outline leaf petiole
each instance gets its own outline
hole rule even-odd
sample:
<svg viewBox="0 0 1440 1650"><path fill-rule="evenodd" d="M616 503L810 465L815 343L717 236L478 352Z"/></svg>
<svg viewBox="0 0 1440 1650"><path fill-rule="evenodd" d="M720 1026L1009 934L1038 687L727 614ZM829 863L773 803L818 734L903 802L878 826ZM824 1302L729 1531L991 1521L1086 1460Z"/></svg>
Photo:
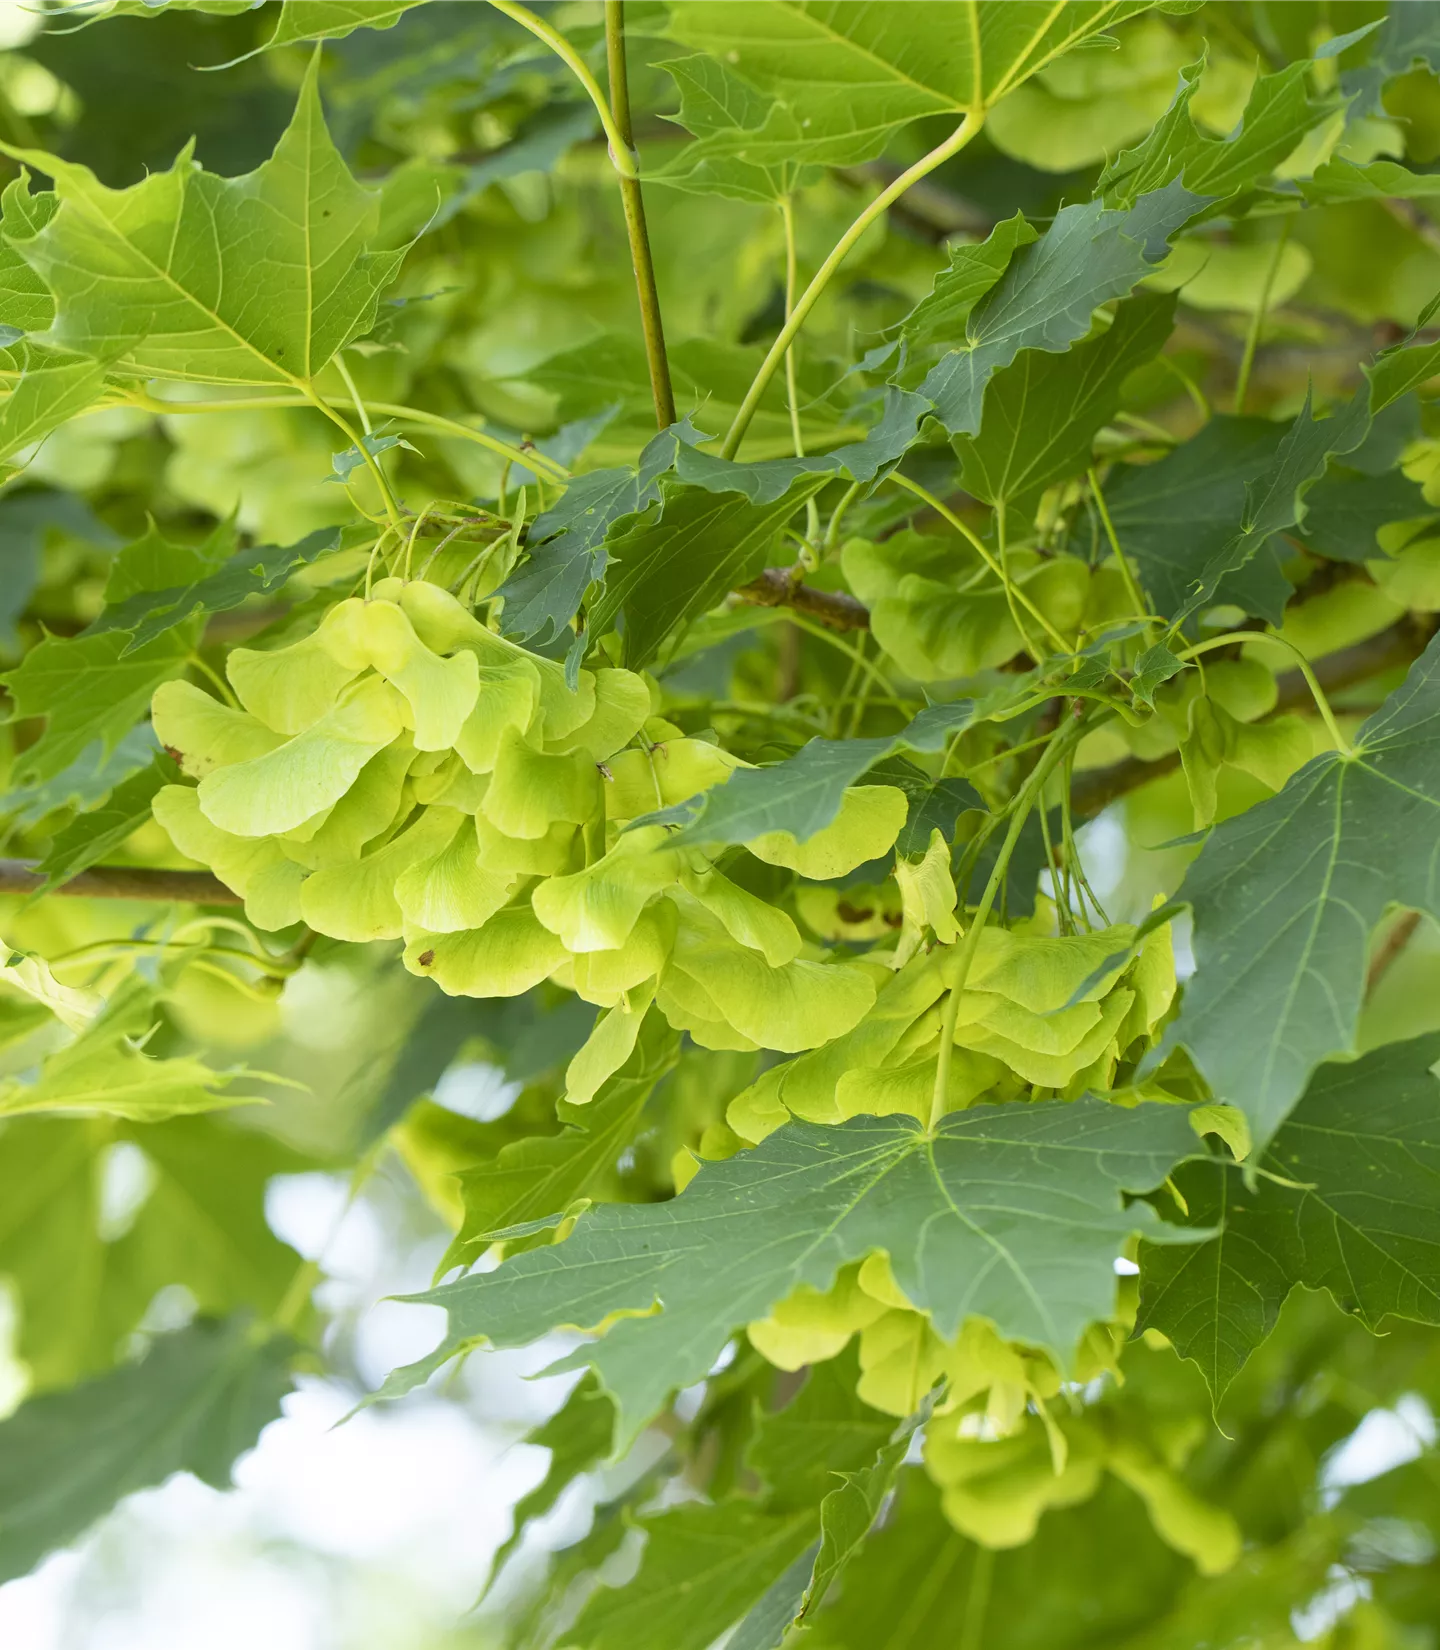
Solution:
<svg viewBox="0 0 1440 1650"><path fill-rule="evenodd" d="M931 492L898 471L892 471L886 479L913 493L965 538L1011 597L1027 610L1038 621L1060 653L1069 654L1070 646L1023 590L1009 580L1003 567L983 541L961 518Z"/></svg>
<svg viewBox="0 0 1440 1650"><path fill-rule="evenodd" d="M594 106L608 140L612 162L622 178L639 178L633 150L619 130L606 97L584 61L565 38L526 7L511 0L488 0L493 7L546 44L574 74Z"/></svg>
<svg viewBox="0 0 1440 1650"><path fill-rule="evenodd" d="M972 111L946 140L918 160L890 184L854 220L831 251L799 299L756 374L725 437L721 456L733 460L765 391L810 312L843 261L871 223L881 216L911 185L963 150L982 128L985 118L984 111Z"/></svg>
<svg viewBox="0 0 1440 1650"><path fill-rule="evenodd" d="M1240 643L1272 642L1289 650L1309 688L1319 714L1338 751L1342 756L1351 757L1355 754L1353 747L1340 729L1326 695L1306 656L1294 643L1276 633L1239 631L1224 633L1195 644L1179 653L1176 657L1188 661L1218 647Z"/></svg>
<svg viewBox="0 0 1440 1650"><path fill-rule="evenodd" d="M1082 724L1073 722L1054 737L1011 804L1009 825L974 916L959 946L942 1020L940 1045L928 1130L933 1134L944 1115L960 1000L978 949L980 938L1028 815L1057 765L1077 738Z"/></svg>

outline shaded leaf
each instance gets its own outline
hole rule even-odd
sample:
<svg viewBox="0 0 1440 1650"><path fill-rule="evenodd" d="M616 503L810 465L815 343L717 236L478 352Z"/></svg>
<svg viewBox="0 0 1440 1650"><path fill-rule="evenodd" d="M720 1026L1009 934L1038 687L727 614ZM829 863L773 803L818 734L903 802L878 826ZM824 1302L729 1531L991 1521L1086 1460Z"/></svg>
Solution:
<svg viewBox="0 0 1440 1650"><path fill-rule="evenodd" d="M42 894L60 886L79 872L105 859L151 818L151 802L162 785L179 779L179 770L165 759L157 759L152 765L124 779L100 807L78 815L55 838L36 869L47 878Z"/></svg>
<svg viewBox="0 0 1440 1650"><path fill-rule="evenodd" d="M989 380L979 434L957 440L963 486L991 505L1004 504L1022 519L1032 514L1043 490L1087 467L1095 435L1118 411L1122 385L1131 372L1160 352L1173 327L1175 298L1141 294L1120 304L1108 329L1059 355L1029 349Z"/></svg>
<svg viewBox="0 0 1440 1650"><path fill-rule="evenodd" d="M755 462L733 462L691 447L682 447L676 455L675 468L681 480L716 492L739 491L754 504L770 504L782 498L797 482L807 477L835 477L867 483L898 461L915 441L918 422L933 409L926 398L892 386L885 391L880 419L861 441L846 443L824 454L794 459L774 459Z"/></svg>
<svg viewBox="0 0 1440 1650"><path fill-rule="evenodd" d="M159 1290L181 1283L204 1312L221 1315L244 1306L264 1314L276 1308L300 1265L300 1257L271 1233L264 1215L264 1189L271 1176L312 1169L315 1163L253 1129L242 1129L211 1115L144 1124L104 1119L15 1118L4 1123L0 1162L0 1271L14 1286L20 1318L16 1350L29 1366L35 1388L45 1390L109 1366ZM101 1174L112 1143L143 1156L151 1186L128 1228L116 1236L102 1223Z"/></svg>
<svg viewBox="0 0 1440 1650"><path fill-rule="evenodd" d="M1328 1289L1342 1307L1377 1332L1390 1315L1440 1325L1440 1245L1433 1214L1440 1201L1440 1086L1430 1068L1440 1059L1440 1036L1382 1047L1353 1064L1323 1066L1276 1136L1251 1186L1239 1166L1217 1159L1184 1165L1175 1176L1191 1225L1223 1229L1192 1250L1146 1248L1142 1268L1141 1326L1155 1326L1201 1368L1217 1402L1260 1342L1269 1335L1292 1288Z"/></svg>
<svg viewBox="0 0 1440 1650"><path fill-rule="evenodd" d="M748 1609L811 1543L814 1526L813 1511L772 1514L738 1499L716 1504L685 1504L639 1521L648 1537L638 1576L622 1589L600 1588L591 1597L566 1640L588 1650L703 1650L714 1641L716 1624L732 1622Z"/></svg>
<svg viewBox="0 0 1440 1650"><path fill-rule="evenodd" d="M1285 426L1267 420L1216 415L1197 434L1151 465L1116 466L1105 483L1105 500L1120 544L1160 615L1179 612L1206 568L1230 540L1244 506L1246 485L1266 470L1285 434ZM1260 547L1247 565L1225 575L1215 596L1278 624L1291 591L1273 546Z"/></svg>
<svg viewBox="0 0 1440 1650"><path fill-rule="evenodd" d="M1245 1111L1258 1150L1270 1142L1321 1061L1353 1050L1370 933L1391 902L1440 913L1440 889L1432 847L1440 805L1437 754L1440 731L1440 643L1432 642L1399 687L1359 729L1353 756L1330 752L1307 763L1279 793L1216 828L1187 875L1180 894L1193 906L1196 970L1168 1039L1190 1048L1217 1097Z"/></svg>
<svg viewBox="0 0 1440 1650"><path fill-rule="evenodd" d="M234 552L218 568L189 583L137 590L108 606L87 631L88 636L118 631L130 632L119 655L126 658L166 633L196 617L232 610L252 598L280 591L293 573L342 545L341 531L322 527L290 546L259 546Z"/></svg>
<svg viewBox="0 0 1440 1650"><path fill-rule="evenodd" d="M1433 513L1420 486L1397 469L1368 475L1344 466L1332 465L1326 475L1307 493L1305 522L1299 533L1308 548L1333 560L1359 564L1380 554L1376 533L1389 523L1426 518Z"/></svg>
<svg viewBox="0 0 1440 1650"><path fill-rule="evenodd" d="M652 505L635 523L607 540L608 566L603 593L588 615L587 632L596 637L604 635L624 612L624 664L636 670L653 660L668 635L687 619L714 607L728 591L754 577L766 564L786 522L824 483L825 476L806 476L776 502L758 506L736 492L713 493L702 487L676 485L665 490L659 505Z"/></svg>
<svg viewBox="0 0 1440 1650"><path fill-rule="evenodd" d="M994 373L1013 362L1023 348L1060 353L1089 331L1094 310L1103 302L1127 294L1166 254L1169 238L1207 203L1173 182L1164 188L1143 196L1128 211L1108 211L1100 200L1062 207L1043 236L1015 253L999 280L967 314L964 344L941 357L919 385L920 393L935 403L937 419L953 434L976 435L980 429L985 389Z"/></svg>
<svg viewBox="0 0 1440 1650"><path fill-rule="evenodd" d="M968 699L927 707L899 734L889 737L839 740L813 739L792 757L770 766L735 770L727 781L690 801L635 821L637 825L659 822L684 824L679 842L738 843L772 831L786 831L803 843L837 818L846 790L864 774L904 748L935 754L966 728L1003 712L1026 696L1028 682L983 701ZM968 785L965 792L937 790L936 806L943 808L953 795L964 807L971 797Z"/></svg>
<svg viewBox="0 0 1440 1650"><path fill-rule="evenodd" d="M472 1260L495 1234L563 1214L619 1156L633 1140L641 1114L654 1088L673 1066L678 1054L678 1039L665 1028L653 1024L625 1065L603 1085L593 1100L582 1106L560 1101L558 1110L564 1129L557 1135L529 1136L504 1147L493 1161L460 1172L465 1218L447 1256L447 1263Z"/></svg>
<svg viewBox="0 0 1440 1650"><path fill-rule="evenodd" d="M643 449L637 465L596 470L571 480L558 503L538 516L530 527L526 542L526 559L499 590L505 601L503 624L508 635L535 639L542 645L557 639L578 611L590 584L604 573L608 560L607 540L612 528L626 517L640 512L660 498L660 477L673 467L680 447L704 438L688 417L655 436Z"/></svg>
<svg viewBox="0 0 1440 1650"><path fill-rule="evenodd" d="M16 620L22 615L40 575L42 551L49 531L59 530L104 549L116 544L116 536L96 517L84 500L74 493L37 489L8 493L0 502L0 646L14 645Z"/></svg>
<svg viewBox="0 0 1440 1650"><path fill-rule="evenodd" d="M187 1470L218 1490L228 1487L233 1462L255 1444L264 1426L280 1416L280 1403L292 1384L287 1365L294 1349L287 1340L266 1335L241 1316L220 1323L206 1318L154 1341L145 1357L64 1392L32 1398L0 1426L0 1581L26 1574L49 1551L72 1543L123 1497Z"/></svg>

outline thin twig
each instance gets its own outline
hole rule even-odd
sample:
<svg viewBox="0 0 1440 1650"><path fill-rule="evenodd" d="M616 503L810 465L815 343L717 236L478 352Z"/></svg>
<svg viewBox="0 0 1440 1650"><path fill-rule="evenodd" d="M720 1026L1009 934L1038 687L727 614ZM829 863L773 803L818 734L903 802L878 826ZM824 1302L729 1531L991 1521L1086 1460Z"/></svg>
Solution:
<svg viewBox="0 0 1440 1650"><path fill-rule="evenodd" d="M676 408L665 345L660 305L635 151L629 99L623 11L623 0L605 0L605 30L611 106L615 130L624 148L624 165L611 142L611 156L618 174L638 299L653 401L658 427L663 431L676 421Z"/></svg>
<svg viewBox="0 0 1440 1650"><path fill-rule="evenodd" d="M884 189L853 221L817 271L764 359L736 414L723 444L722 457L733 459L765 391L810 312L844 259L872 222L879 218L910 186L961 151L981 129L985 118L982 111L969 113L950 137L922 157Z"/></svg>
<svg viewBox="0 0 1440 1650"><path fill-rule="evenodd" d="M863 603L846 593L818 590L795 581L789 569L769 568L733 593L739 600L750 605L791 608L810 615L832 629L844 631L869 629L870 613Z"/></svg>
<svg viewBox="0 0 1440 1650"><path fill-rule="evenodd" d="M1369 999L1388 970L1409 943L1419 924L1421 913L1413 910L1402 914L1385 935L1370 962L1367 972L1364 998Z"/></svg>

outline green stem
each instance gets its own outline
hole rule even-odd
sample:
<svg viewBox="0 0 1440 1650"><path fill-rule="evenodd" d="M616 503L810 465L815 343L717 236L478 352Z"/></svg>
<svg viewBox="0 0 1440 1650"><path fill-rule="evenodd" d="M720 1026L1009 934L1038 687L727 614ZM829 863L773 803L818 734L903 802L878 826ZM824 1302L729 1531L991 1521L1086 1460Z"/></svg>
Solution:
<svg viewBox="0 0 1440 1650"><path fill-rule="evenodd" d="M1260 336L1266 317L1274 282L1288 241L1293 219L1287 216L1276 240L1271 259L1265 275L1257 307L1248 330L1236 385L1234 412L1237 417L1243 414L1253 364Z"/></svg>
<svg viewBox="0 0 1440 1650"><path fill-rule="evenodd" d="M1120 545L1116 531L1093 465L1086 473L1092 496L1101 519L1112 553L1115 558L1136 614L1141 615L1148 613L1148 605L1143 597L1128 561Z"/></svg>
<svg viewBox="0 0 1440 1650"><path fill-rule="evenodd" d="M570 471L537 451L525 451L489 434L443 416L396 403L372 402L369 410L409 422L424 425L473 441L502 457L537 472L548 471L552 479L560 483L568 481ZM247 397L216 401L172 401L154 397L142 391L134 391L107 405L130 405L155 414L194 414L287 409L314 406L314 401L302 394Z"/></svg>
<svg viewBox="0 0 1440 1650"><path fill-rule="evenodd" d="M810 620L798 613L793 613L789 621L800 629L812 634L832 645L861 667L880 690L879 696L908 718L913 712L896 693L892 685L880 670L859 649L847 643L826 627Z"/></svg>
<svg viewBox="0 0 1440 1650"><path fill-rule="evenodd" d="M787 323L794 311L798 284L798 261L792 197L786 195L779 202L784 233L786 273L785 278L785 318ZM784 361L788 405L794 450L797 458L804 458L805 452L800 421L796 350L793 343L786 351ZM813 546L819 541L819 511L814 496L806 500L807 540Z"/></svg>
<svg viewBox="0 0 1440 1650"><path fill-rule="evenodd" d="M764 393L803 324L836 271L868 227L913 184L965 148L983 126L985 115L979 111L968 114L953 134L900 175L857 216L829 254L798 301L755 376L725 438L721 456L733 460Z"/></svg>
<svg viewBox="0 0 1440 1650"><path fill-rule="evenodd" d="M610 146L612 162L621 176L638 177L631 145L618 129L604 94L583 60L565 38L524 6L509 0L488 0L491 5L549 46L574 74L595 107Z"/></svg>
<svg viewBox="0 0 1440 1650"><path fill-rule="evenodd" d="M343 360L343 353L338 350L333 359L335 366L358 416L364 432L367 436L372 434L372 426L370 418L352 375Z"/></svg>
<svg viewBox="0 0 1440 1650"><path fill-rule="evenodd" d="M401 524L401 510L375 454L371 452L363 439L343 416L330 406L320 394L307 384L304 390L306 397L315 408L320 411L345 435L349 444L359 451L379 491L384 508L391 524L399 532Z"/></svg>
<svg viewBox="0 0 1440 1650"><path fill-rule="evenodd" d="M824 549L828 552L834 549L838 541L840 529L845 514L862 489L862 482L852 482L836 505L826 530L824 541Z"/></svg>
<svg viewBox="0 0 1440 1650"><path fill-rule="evenodd" d="M523 450L481 431L449 418L407 406L385 402L372 402L371 407L374 412L435 428L473 441L487 448L499 456L533 471L538 475L548 472L553 480L563 483L569 480L570 471L536 450Z"/></svg>
<svg viewBox="0 0 1440 1650"><path fill-rule="evenodd" d="M970 543L1013 601L1018 601L1040 624L1060 652L1067 655L1071 650L1070 646L1021 588L1008 580L1004 569L978 535L937 497L902 473L894 470L886 479L908 490L934 510ZM1017 621L1017 626L1024 635L1024 627Z"/></svg>
<svg viewBox="0 0 1440 1650"><path fill-rule="evenodd" d="M611 157L620 178L621 195L639 304L652 396L658 428L664 430L676 421L676 408L665 345L661 312L637 163L630 111L622 0L605 0L605 31L611 107L613 111L614 135L611 139ZM616 138L622 144L626 164L622 166L616 146Z"/></svg>
<svg viewBox="0 0 1440 1650"><path fill-rule="evenodd" d="M1292 641L1272 632L1239 631L1226 633L1209 638L1182 651L1176 656L1186 661L1197 658L1204 653L1226 645L1240 644L1273 643L1289 650L1310 690L1320 716L1338 751L1345 756L1354 756L1353 748L1340 729L1328 700L1306 656Z"/></svg>
<svg viewBox="0 0 1440 1650"><path fill-rule="evenodd" d="M1067 729L1053 739L1011 804L1010 822L995 863L972 920L959 948L942 1021L941 1038L929 1125L932 1135L944 1115L960 1000L979 945L979 940L1027 818L1050 775L1076 735Z"/></svg>

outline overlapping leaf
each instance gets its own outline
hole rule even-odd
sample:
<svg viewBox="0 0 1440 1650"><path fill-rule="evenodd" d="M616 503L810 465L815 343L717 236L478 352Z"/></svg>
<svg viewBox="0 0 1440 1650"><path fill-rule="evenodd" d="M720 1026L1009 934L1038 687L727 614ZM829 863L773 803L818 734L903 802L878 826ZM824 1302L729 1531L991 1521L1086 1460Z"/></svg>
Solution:
<svg viewBox="0 0 1440 1650"><path fill-rule="evenodd" d="M1440 888L1433 849L1440 807L1440 646L1433 640L1401 685L1360 729L1353 753L1329 753L1311 761L1276 795L1215 829L1180 890L1193 907L1196 969L1170 1037L1191 1049L1218 1097L1245 1111L1257 1148L1269 1144L1321 1060L1353 1050L1370 932L1392 901L1440 914Z"/></svg>
<svg viewBox="0 0 1440 1650"><path fill-rule="evenodd" d="M754 577L766 564L787 520L826 480L825 476L804 476L776 501L758 505L736 492L713 493L703 487L680 484L665 490L661 502L606 542L610 563L602 595L588 615L588 630L597 637L606 633L622 611L625 617L624 652L626 666L637 669L654 659L667 637L688 618L709 610L730 590Z"/></svg>
<svg viewBox="0 0 1440 1650"><path fill-rule="evenodd" d="M916 31L908 17L889 7L856 7L828 0L722 0L694 0L672 11L670 34L722 61L780 106L783 118L758 125L759 141L747 144L747 159L851 165L878 155L895 129L921 117L983 111L1041 68L1088 37L1148 8L1150 0L1085 0L1060 8L1031 0L965 0L930 12L925 29Z"/></svg>
<svg viewBox="0 0 1440 1650"><path fill-rule="evenodd" d="M990 1317L1001 1334L1045 1346L1067 1362L1085 1325L1113 1311L1113 1260L1132 1231L1164 1236L1147 1204L1124 1207L1121 1192L1156 1186L1193 1147L1184 1108L1146 1105L1126 1113L1094 1099L1072 1103L976 1108L949 1116L931 1138L907 1118L859 1119L838 1127L788 1125L754 1150L706 1167L679 1198L658 1206L606 1205L588 1213L564 1243L523 1255L492 1273L462 1279L417 1297L450 1310L450 1336L431 1358L391 1377L387 1391L401 1391L480 1335L497 1345L524 1345L562 1324L591 1327L621 1316L607 1334L569 1359L569 1367L593 1366L617 1401L619 1441L627 1443L672 1390L704 1375L736 1326L762 1316L800 1282L826 1289L840 1266L879 1248L887 1251L898 1284L944 1335L953 1335L967 1315Z"/></svg>
<svg viewBox="0 0 1440 1650"><path fill-rule="evenodd" d="M919 384L919 392L935 404L937 418L953 434L978 435L986 387L995 373L1012 362L1022 349L1062 352L1089 332L1094 310L1102 303L1129 293L1167 253L1169 239L1207 203L1174 181L1139 198L1129 210L1109 211L1100 200L1062 207L1043 236L1016 251L999 280L967 314L964 342L943 355ZM926 337L934 322L925 319Z"/></svg>
<svg viewBox="0 0 1440 1650"><path fill-rule="evenodd" d="M113 362L147 378L272 388L310 382L340 347L372 326L379 294L394 276L400 253L373 248L380 221L379 193L356 184L328 137L318 99L318 57L307 72L294 118L270 160L245 178L224 179L198 169L187 150L170 170L121 191L107 188L85 167L32 149L9 152L54 178L60 208L34 233L5 230L9 245L43 278L56 299L56 315L46 340L86 362Z"/></svg>
<svg viewBox="0 0 1440 1650"><path fill-rule="evenodd" d="M1043 490L1087 466L1094 437L1118 410L1122 385L1129 374L1160 351L1172 331L1174 300L1141 295L1121 304L1109 329L1060 355L1030 349L992 378L986 390L979 434L957 440L964 486L989 504L1002 504L1020 520L1032 512Z"/></svg>
<svg viewBox="0 0 1440 1650"><path fill-rule="evenodd" d="M1248 1186L1241 1168L1217 1159L1183 1166L1175 1177L1191 1224L1221 1230L1195 1250L1146 1249L1142 1273L1142 1323L1162 1330L1183 1354L1198 1362L1217 1401L1274 1324L1293 1287L1327 1288L1341 1305L1376 1331L1390 1315L1440 1325L1440 1242L1433 1215L1440 1202L1440 1085L1430 1069L1440 1058L1440 1038L1433 1036L1381 1048L1355 1063L1321 1067L1261 1163L1264 1174Z"/></svg>
<svg viewBox="0 0 1440 1650"><path fill-rule="evenodd" d="M679 1041L667 1031L647 1038L622 1069L583 1107L560 1102L561 1134L527 1137L503 1148L492 1161L464 1171L459 1175L466 1215L450 1252L450 1258L471 1260L491 1235L565 1212L617 1158L634 1138L640 1115L656 1085L674 1065Z"/></svg>
<svg viewBox="0 0 1440 1650"><path fill-rule="evenodd" d="M1218 414L1190 439L1151 465L1116 467L1106 484L1105 497L1120 544L1160 614L1178 613L1207 566L1228 543L1243 510L1246 486L1267 468L1285 432L1284 424L1256 418L1237 419ZM1217 597L1278 624L1291 591L1273 543L1259 546L1248 564L1226 575L1216 588Z"/></svg>

